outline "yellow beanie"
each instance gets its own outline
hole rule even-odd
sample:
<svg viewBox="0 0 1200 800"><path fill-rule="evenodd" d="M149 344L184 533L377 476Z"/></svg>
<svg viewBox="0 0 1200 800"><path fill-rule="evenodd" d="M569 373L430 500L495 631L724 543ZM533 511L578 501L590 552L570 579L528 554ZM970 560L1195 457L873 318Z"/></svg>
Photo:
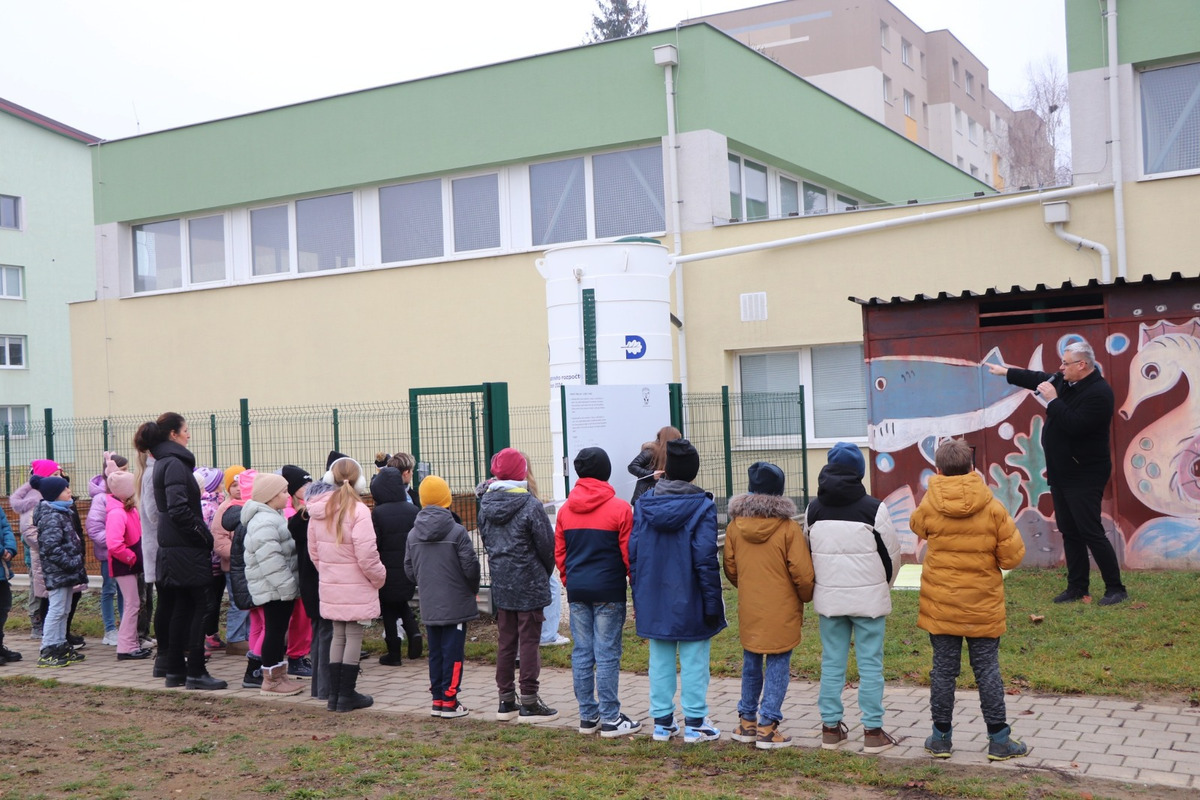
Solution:
<svg viewBox="0 0 1200 800"><path fill-rule="evenodd" d="M420 481L419 495L422 506L439 506L443 508L450 508L452 501L452 496L449 488L445 480L438 476L429 476Z"/></svg>
<svg viewBox="0 0 1200 800"><path fill-rule="evenodd" d="M245 468L239 465L235 465L228 468L224 471L224 477L223 484L225 493L228 493L231 485L236 476L241 473L246 471Z"/></svg>

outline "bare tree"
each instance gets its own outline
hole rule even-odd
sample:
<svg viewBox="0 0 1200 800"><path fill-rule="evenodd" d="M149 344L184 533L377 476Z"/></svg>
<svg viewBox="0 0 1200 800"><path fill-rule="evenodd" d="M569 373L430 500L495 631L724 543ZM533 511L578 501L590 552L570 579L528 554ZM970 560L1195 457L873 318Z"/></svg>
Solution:
<svg viewBox="0 0 1200 800"><path fill-rule="evenodd" d="M1024 108L1015 112L1007 122L1007 157L1009 164L1009 185L1015 187L1025 186L1038 187L1069 184L1072 178L1068 105L1069 101L1067 78L1060 65L1048 55L1040 63L1027 65L1027 86L1021 102Z"/></svg>
<svg viewBox="0 0 1200 800"><path fill-rule="evenodd" d="M644 3L637 0L596 0L599 13L592 16L592 28L585 39L585 44L626 37L647 32L648 26L648 18Z"/></svg>

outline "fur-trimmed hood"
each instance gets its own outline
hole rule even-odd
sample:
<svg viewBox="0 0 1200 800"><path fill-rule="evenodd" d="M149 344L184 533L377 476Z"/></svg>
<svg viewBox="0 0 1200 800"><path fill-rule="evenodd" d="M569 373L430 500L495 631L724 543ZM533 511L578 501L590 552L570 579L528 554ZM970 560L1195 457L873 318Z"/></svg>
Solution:
<svg viewBox="0 0 1200 800"><path fill-rule="evenodd" d="M731 497L728 506L728 513L731 518L738 517L753 517L790 519L797 515L798 511L793 501L786 496L747 493Z"/></svg>

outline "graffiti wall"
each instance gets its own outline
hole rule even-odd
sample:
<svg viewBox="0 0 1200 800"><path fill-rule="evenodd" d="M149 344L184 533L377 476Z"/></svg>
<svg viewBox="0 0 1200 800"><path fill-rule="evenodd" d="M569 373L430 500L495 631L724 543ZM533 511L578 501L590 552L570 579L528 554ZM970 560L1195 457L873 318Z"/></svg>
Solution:
<svg viewBox="0 0 1200 800"><path fill-rule="evenodd" d="M1067 344L1086 341L1095 351L1099 369L1115 391L1116 409L1111 426L1113 473L1102 504L1102 520L1124 568L1200 569L1200 280L1175 277L1171 280L1070 287L949 298L863 303L868 378L872 492L885 499L902 538L906 560L922 560L922 546L906 525L934 472L933 452L944 437L965 437L975 450L976 468L1016 520L1026 542L1026 566L1054 566L1063 562L1061 537L1055 521L1040 439L1047 412L1040 397L987 372L986 363L998 363L1055 373Z"/></svg>

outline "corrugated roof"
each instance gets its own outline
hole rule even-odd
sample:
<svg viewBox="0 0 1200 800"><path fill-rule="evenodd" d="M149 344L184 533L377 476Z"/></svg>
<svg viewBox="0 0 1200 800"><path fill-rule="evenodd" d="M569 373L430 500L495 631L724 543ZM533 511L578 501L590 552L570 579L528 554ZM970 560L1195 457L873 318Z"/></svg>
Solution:
<svg viewBox="0 0 1200 800"><path fill-rule="evenodd" d="M1093 278L1084 283L1078 284L1072 281L1065 281L1059 287L1040 283L1031 289L1016 285L1007 290L1003 290L993 287L981 293L965 290L957 294L942 291L936 295L918 294L911 299L893 295L890 299L877 297L866 299L851 296L846 299L861 305L868 306L967 299L983 296L988 298L1034 292L1088 289L1093 290L1107 286L1162 284L1192 279L1192 275L1186 278L1180 272L1173 272L1169 278L1159 279L1147 274L1140 279L1117 278L1110 284L1104 284L1099 279Z"/></svg>
<svg viewBox="0 0 1200 800"><path fill-rule="evenodd" d="M0 110L50 131L76 140L86 144L94 144L100 142L99 138L7 100L0 98Z"/></svg>

